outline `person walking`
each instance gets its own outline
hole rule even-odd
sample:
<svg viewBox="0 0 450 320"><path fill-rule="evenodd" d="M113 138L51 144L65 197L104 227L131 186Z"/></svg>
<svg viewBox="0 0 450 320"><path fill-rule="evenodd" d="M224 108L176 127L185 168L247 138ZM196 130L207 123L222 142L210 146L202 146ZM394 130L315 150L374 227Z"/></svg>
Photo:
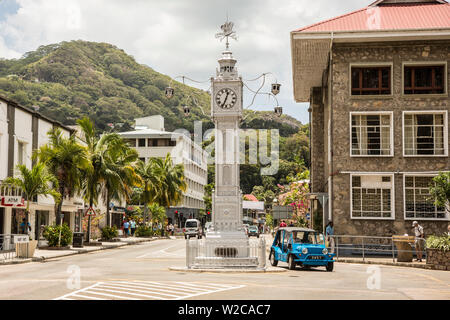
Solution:
<svg viewBox="0 0 450 320"><path fill-rule="evenodd" d="M172 223L169 225L170 235L173 236L174 236L174 225Z"/></svg>
<svg viewBox="0 0 450 320"><path fill-rule="evenodd" d="M127 237L129 233L129 228L130 224L129 224L128 220L125 220L123 225L124 227L124 233L125 237Z"/></svg>
<svg viewBox="0 0 450 320"><path fill-rule="evenodd" d="M334 253L335 248L334 239L334 230L333 223L334 222L330 221L327 226L326 229L326 240L328 244L327 247L331 248L330 249L330 253Z"/></svg>
<svg viewBox="0 0 450 320"><path fill-rule="evenodd" d="M415 244L417 259L418 262L422 262L422 253L424 245L425 240L424 237L424 230L422 226L416 221L414 221L412 226L415 234Z"/></svg>
<svg viewBox="0 0 450 320"><path fill-rule="evenodd" d="M25 234L29 235L29 234L31 231L31 226L29 222L28 223L24 217L22 220L22 222L19 226L20 228L20 232L21 234Z"/></svg>
<svg viewBox="0 0 450 320"><path fill-rule="evenodd" d="M134 237L136 229L136 223L133 218L130 223L131 232L131 236L133 236Z"/></svg>

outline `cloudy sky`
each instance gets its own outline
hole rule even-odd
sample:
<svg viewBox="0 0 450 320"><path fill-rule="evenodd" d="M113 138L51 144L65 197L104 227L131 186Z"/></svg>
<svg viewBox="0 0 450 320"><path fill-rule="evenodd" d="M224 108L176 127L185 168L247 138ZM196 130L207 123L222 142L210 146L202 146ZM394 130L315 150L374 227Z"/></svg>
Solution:
<svg viewBox="0 0 450 320"><path fill-rule="evenodd" d="M280 104L286 112L304 123L308 122L307 105L294 103L293 97L289 34L292 30L366 6L374 1L366 0L313 0L230 0L224 1L208 0L5 0L0 0L0 58L20 58L24 53L35 49L41 45L73 40L82 40L111 43L133 55L138 62L149 66L160 72L171 76L186 75L202 81L209 79L214 73L220 53L224 47L215 37L215 33L220 31L219 27L226 19L227 14L234 23L239 37L239 42L232 41L231 49L238 60L238 68L244 79L253 79L263 73L270 72L274 73L278 82L282 84L282 93L278 96ZM275 104L265 96L258 99L253 108L257 110L272 110ZM257 88L260 83L248 82L250 87ZM248 103L252 98L248 91L245 99ZM269 83L275 80L269 79Z"/></svg>

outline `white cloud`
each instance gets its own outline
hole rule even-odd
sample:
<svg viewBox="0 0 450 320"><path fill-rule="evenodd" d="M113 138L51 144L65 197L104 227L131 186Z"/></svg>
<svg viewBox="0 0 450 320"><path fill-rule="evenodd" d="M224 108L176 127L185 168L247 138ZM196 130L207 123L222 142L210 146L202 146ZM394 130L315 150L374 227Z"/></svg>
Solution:
<svg viewBox="0 0 450 320"><path fill-rule="evenodd" d="M240 40L231 46L235 56L239 61L239 69L245 79L254 77L264 72L272 72L276 74L278 82L283 84L280 100L290 110L301 109L299 118L304 122L309 121L306 107L293 103L289 32L293 30L361 7L368 4L357 0L340 1L330 0L317 0L312 2L305 0L230 0L226 2L206 0L170 0L164 1L147 0L16 0L20 6L19 12L7 16L6 20L0 22L0 57L11 58L35 49L41 45L80 39L90 41L106 42L116 45L135 57L138 62L148 65L160 72L173 76L183 74L206 81L215 71L217 60L224 46L213 37L226 17L227 12L235 24ZM272 108L272 103L267 106L267 98L260 98L260 110Z"/></svg>

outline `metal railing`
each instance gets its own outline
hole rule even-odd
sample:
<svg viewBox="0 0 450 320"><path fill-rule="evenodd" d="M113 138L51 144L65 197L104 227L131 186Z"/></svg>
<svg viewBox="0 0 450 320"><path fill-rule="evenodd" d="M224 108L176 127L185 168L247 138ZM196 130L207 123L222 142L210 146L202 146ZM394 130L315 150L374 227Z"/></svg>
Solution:
<svg viewBox="0 0 450 320"><path fill-rule="evenodd" d="M329 251L336 254L336 258L354 256L362 257L363 261L370 257L389 257L395 262L397 258L412 258L417 252L418 245L423 259L426 257L426 240L422 238L415 238L414 236L404 237L397 236L389 237L358 236L340 235L333 235L327 245Z"/></svg>
<svg viewBox="0 0 450 320"><path fill-rule="evenodd" d="M18 244L14 243L14 236L25 236L22 234L0 234L0 261L4 261L16 259L21 259L32 258L29 255L30 243L22 243ZM16 246L19 245L19 248Z"/></svg>
<svg viewBox="0 0 450 320"><path fill-rule="evenodd" d="M227 239L223 240L209 239L200 239L186 240L186 264L188 269L193 269L240 268L249 268L266 269L266 245L264 237L258 239L253 239L233 240Z"/></svg>

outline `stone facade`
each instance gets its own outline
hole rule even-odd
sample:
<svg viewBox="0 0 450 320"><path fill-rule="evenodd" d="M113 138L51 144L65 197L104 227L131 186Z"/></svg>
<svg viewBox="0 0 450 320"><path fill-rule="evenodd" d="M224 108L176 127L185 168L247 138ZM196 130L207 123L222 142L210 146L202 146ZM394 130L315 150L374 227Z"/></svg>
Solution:
<svg viewBox="0 0 450 320"><path fill-rule="evenodd" d="M450 112L450 100L448 94L450 90L450 75L447 67L447 95L406 96L402 94L403 72L403 62L445 62L450 65L450 42L446 41L426 42L428 43L409 42L358 44L334 44L332 51L332 59L328 83L325 80L323 88L313 88L311 97L312 115L312 174L313 192L328 192L326 185L329 175L332 181L330 199L332 216L337 234L385 236L412 234L411 221L404 218L404 197L403 182L405 173L425 173L436 174L441 171L450 170L450 157L403 157L403 111L447 111L447 123ZM383 173L394 177L394 194L391 198L395 205L394 219L376 220L363 219L359 220L351 218L351 173ZM393 112L393 156L383 157L351 157L351 133L350 112L379 112ZM392 96L350 96L350 64L375 64L384 63L392 65ZM426 235L444 233L447 229L448 221L424 220L417 219L424 228ZM331 87L331 111L329 116L331 120L331 158L328 162L328 148L324 147L328 138L328 121L324 105L328 105L328 87ZM323 104L315 101L320 101L315 96L321 91ZM444 134L448 137L448 127Z"/></svg>
<svg viewBox="0 0 450 320"><path fill-rule="evenodd" d="M450 251L446 251L434 249L427 249L427 265L431 265L435 268L434 269L450 271Z"/></svg>

